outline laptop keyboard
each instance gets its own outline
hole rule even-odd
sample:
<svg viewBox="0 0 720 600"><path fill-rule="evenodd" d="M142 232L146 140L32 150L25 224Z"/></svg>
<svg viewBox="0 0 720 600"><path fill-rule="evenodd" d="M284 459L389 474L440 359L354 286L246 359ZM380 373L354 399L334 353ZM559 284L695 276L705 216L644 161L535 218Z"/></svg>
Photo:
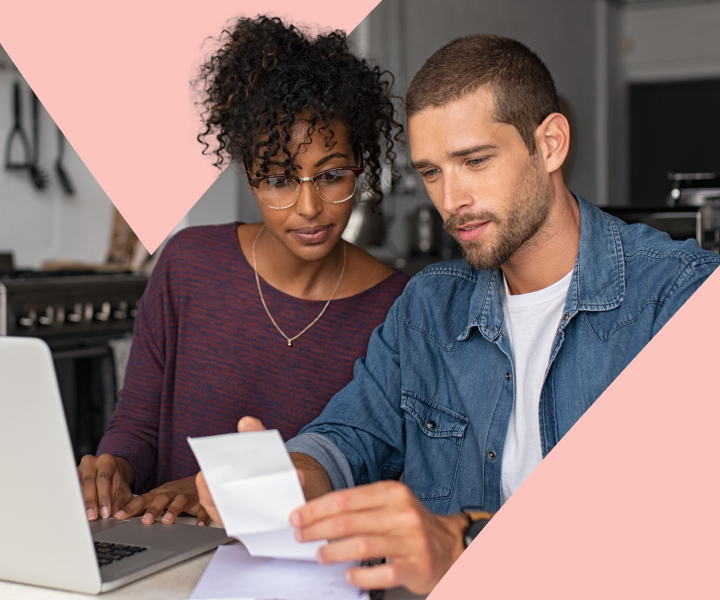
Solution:
<svg viewBox="0 0 720 600"><path fill-rule="evenodd" d="M98 541L94 542L98 562L100 567L107 565L127 557L147 550L147 547L125 545Z"/></svg>

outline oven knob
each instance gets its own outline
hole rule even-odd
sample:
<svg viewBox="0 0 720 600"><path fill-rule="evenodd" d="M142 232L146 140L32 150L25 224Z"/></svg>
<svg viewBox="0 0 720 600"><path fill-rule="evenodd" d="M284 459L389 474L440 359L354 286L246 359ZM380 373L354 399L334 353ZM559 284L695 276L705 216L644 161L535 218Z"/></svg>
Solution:
<svg viewBox="0 0 720 600"><path fill-rule="evenodd" d="M113 314L114 319L118 320L122 320L127 319L128 315L128 305L127 301L120 301L117 310L114 311Z"/></svg>
<svg viewBox="0 0 720 600"><path fill-rule="evenodd" d="M56 308L56 322L59 323L63 323L65 320L65 308L61 306Z"/></svg>
<svg viewBox="0 0 720 600"><path fill-rule="evenodd" d="M84 307L84 320L87 321L91 321L93 320L94 312L94 308L92 304L91 303L87 303Z"/></svg>
<svg viewBox="0 0 720 600"><path fill-rule="evenodd" d="M134 308L130 310L130 315L133 319L137 316L138 310L138 304L136 301Z"/></svg>
<svg viewBox="0 0 720 600"><path fill-rule="evenodd" d="M45 310L45 314L39 317L38 321L41 325L48 326L52 325L55 319L54 310L53 306L48 306Z"/></svg>
<svg viewBox="0 0 720 600"><path fill-rule="evenodd" d="M32 327L35 323L37 319L37 315L35 310L30 310L27 316L18 318L18 324L23 327Z"/></svg>
<svg viewBox="0 0 720 600"><path fill-rule="evenodd" d="M82 317L83 309L82 304L76 303L73 308L73 312L67 315L67 320L73 323L77 323L81 321Z"/></svg>
<svg viewBox="0 0 720 600"><path fill-rule="evenodd" d="M102 322L108 321L111 315L111 304L108 302L103 302L101 306L101 311L95 314L95 318L99 321L104 321Z"/></svg>

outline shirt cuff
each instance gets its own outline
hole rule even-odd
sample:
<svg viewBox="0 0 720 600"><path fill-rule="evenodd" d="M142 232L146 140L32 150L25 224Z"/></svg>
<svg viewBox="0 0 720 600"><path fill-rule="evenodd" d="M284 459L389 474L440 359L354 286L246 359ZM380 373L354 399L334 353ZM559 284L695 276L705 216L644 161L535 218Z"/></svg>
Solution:
<svg viewBox="0 0 720 600"><path fill-rule="evenodd" d="M316 460L325 470L330 480L333 490L354 487L354 481L350 465L343 453L331 440L321 434L313 433L303 433L286 442L286 447L288 451L307 455Z"/></svg>

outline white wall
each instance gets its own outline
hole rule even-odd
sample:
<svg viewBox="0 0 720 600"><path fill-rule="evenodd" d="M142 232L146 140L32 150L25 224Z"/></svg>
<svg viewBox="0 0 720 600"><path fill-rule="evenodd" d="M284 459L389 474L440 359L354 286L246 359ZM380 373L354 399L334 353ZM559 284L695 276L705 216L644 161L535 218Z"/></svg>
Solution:
<svg viewBox="0 0 720 600"><path fill-rule="evenodd" d="M720 2L707 2L702 4L671 6L626 8L624 12L624 66L627 80L631 82L680 80L720 77Z"/></svg>
<svg viewBox="0 0 720 600"><path fill-rule="evenodd" d="M65 195L59 185L54 168L57 149L56 127L50 115L42 107L40 122L40 166L50 177L50 186L44 191L37 190L32 184L27 171L17 172L4 170L4 161L0 166L0 252L9 251L14 253L16 266L39 268L44 260L60 259L99 263L106 261L114 211L112 203L70 144L66 140L63 164L77 190L74 196ZM233 221L242 217L253 218L252 205L243 212L240 208L241 181L236 170L231 168L224 171L183 220L181 226L210 224ZM16 80L21 83L23 126L32 143L31 98L29 87L0 46L0 151L4 152L5 142L13 125L12 103L13 85ZM21 154L13 152L13 156L21 160Z"/></svg>
<svg viewBox="0 0 720 600"><path fill-rule="evenodd" d="M185 224L191 226L224 223L239 220L248 220L249 212L244 198L240 198L245 186L244 179L232 164L222 172L211 186L187 214ZM254 200L251 195L251 200L254 205Z"/></svg>
<svg viewBox="0 0 720 600"><path fill-rule="evenodd" d="M111 202L69 144L65 143L65 155L63 163L76 189L75 196L65 196L61 190L54 169L57 146L56 128L50 116L42 108L40 122L40 166L51 177L49 189L38 191L32 184L27 171L20 172L6 171L3 162L0 166L0 251L13 251L18 266L39 267L43 260L58 258L94 262L104 262L107 252L113 213ZM13 123L12 105L13 83L20 80L23 105L23 127L32 142L31 112L31 98L28 86L0 46L0 61L4 66L0 71L0 149L4 154L5 144ZM18 160L23 159L19 154L13 154Z"/></svg>

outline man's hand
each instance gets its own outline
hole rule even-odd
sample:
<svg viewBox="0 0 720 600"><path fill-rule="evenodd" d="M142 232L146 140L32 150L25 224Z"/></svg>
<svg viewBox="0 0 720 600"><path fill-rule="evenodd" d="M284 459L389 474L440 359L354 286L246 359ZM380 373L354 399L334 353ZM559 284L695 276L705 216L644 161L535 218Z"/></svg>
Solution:
<svg viewBox="0 0 720 600"><path fill-rule="evenodd" d="M392 480L329 493L311 501L291 514L291 524L297 528L296 536L299 541L334 540L318 551L318 558L321 563L329 563L364 560L375 557L388 557L387 563L371 567L357 567L348 570L347 577L350 582L364 589L384 589L403 586L414 593L427 594L432 590L464 550L464 530L467 524L463 515L441 516L430 513L404 484Z"/></svg>
<svg viewBox="0 0 720 600"><path fill-rule="evenodd" d="M122 520L144 513L141 521L144 525L153 523L161 511L166 510L161 522L165 524L173 523L182 511L197 516L196 524L200 526L208 525L210 516L201 505L195 481L195 476L185 478L167 483L147 493L135 497L114 514L115 519Z"/></svg>
<svg viewBox="0 0 720 600"><path fill-rule="evenodd" d="M464 550L464 531L468 522L462 515L440 516L429 513L405 485L394 481L386 481L330 493L331 489L328 477L321 465L310 457L300 454L292 454L306 497L313 499L291 514L291 524L297 528L296 536L299 541L336 540L319 550L318 559L324 563L359 561L376 557L388 557L388 562L377 566L352 568L348 570L347 577L350 582L365 589L384 589L403 586L415 593L429 593ZM213 520L222 523L201 472L196 481L201 504ZM266 429L259 420L251 417L245 417L238 422L238 432L257 431Z"/></svg>
<svg viewBox="0 0 720 600"><path fill-rule="evenodd" d="M131 466L126 460L110 454L104 454L99 457L88 455L83 457L77 469L78 476L80 481L88 520L93 521L99 517L106 518L115 513L133 497L130 487L134 480L134 472Z"/></svg>

